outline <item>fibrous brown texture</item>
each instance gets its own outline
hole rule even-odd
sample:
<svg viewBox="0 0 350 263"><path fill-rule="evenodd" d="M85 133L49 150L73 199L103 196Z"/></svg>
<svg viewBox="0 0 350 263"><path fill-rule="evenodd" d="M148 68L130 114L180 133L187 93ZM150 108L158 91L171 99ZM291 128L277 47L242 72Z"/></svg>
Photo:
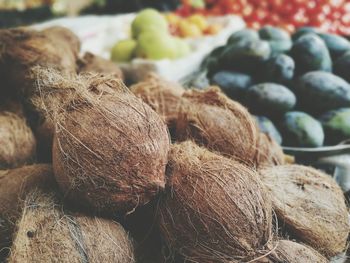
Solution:
<svg viewBox="0 0 350 263"><path fill-rule="evenodd" d="M269 136L267 134L261 133L260 132L257 144L255 162L257 167L259 168L267 166L281 165L284 164L284 159L285 159L283 151L280 145Z"/></svg>
<svg viewBox="0 0 350 263"><path fill-rule="evenodd" d="M37 31L25 28L6 29L0 30L0 41L1 45L0 56L0 75L5 83L4 87L7 87L6 93L19 95L30 96L35 92L35 86L36 76L32 74L32 69L36 66L41 66L47 68L54 68L63 74L68 75L76 73L76 62L80 46L78 38L69 30L61 27L54 27L41 31Z"/></svg>
<svg viewBox="0 0 350 263"><path fill-rule="evenodd" d="M15 226L16 222L20 217L23 206L23 201L28 193L34 189L40 188L41 189L50 189L55 184L51 165L41 164L36 164L9 170L0 170L0 250L4 249L9 246Z"/></svg>
<svg viewBox="0 0 350 263"><path fill-rule="evenodd" d="M286 240L278 240L276 248L268 257L275 263L328 263L329 261L317 251L309 247L292 241Z"/></svg>
<svg viewBox="0 0 350 263"><path fill-rule="evenodd" d="M107 75L110 75L116 78L122 79L123 81L124 77L123 74L120 68L113 62L93 54L89 52L86 52L82 58L78 60L79 73L95 73Z"/></svg>
<svg viewBox="0 0 350 263"><path fill-rule="evenodd" d="M67 196L81 207L86 207L98 213L121 214L129 212L151 200L165 184L165 169L169 144L169 138L166 127L161 119L151 108L136 97L124 86L121 80L91 76L87 78L83 76L78 77L74 80L69 80L54 74L42 82L46 90L54 90L56 86L61 91L64 86L72 90L71 97L67 102L60 105L53 112L56 128L53 149L53 164L55 176L61 188ZM48 94L42 94L43 102L51 101L49 97L56 94L52 91Z"/></svg>
<svg viewBox="0 0 350 263"><path fill-rule="evenodd" d="M173 128L176 125L181 97L185 91L180 85L165 80L154 74L150 74L146 79L130 87L131 91L138 97L139 97L145 102L154 110L160 115L167 124L169 128Z"/></svg>
<svg viewBox="0 0 350 263"><path fill-rule="evenodd" d="M196 90L190 90L185 92L180 107L176 130L176 138L181 141L188 139L192 139L197 143L205 146L212 150L217 151L226 156L233 157L249 165L254 165L254 160L256 153L256 147L259 134L254 120L246 109L238 103L231 100L227 97L217 88L213 87L204 91Z"/></svg>
<svg viewBox="0 0 350 263"><path fill-rule="evenodd" d="M21 262L60 262L64 263L99 262L134 263L133 247L128 235L120 224L108 220L77 215L71 215L63 210L62 206L58 204L54 198L50 195L37 192L28 196L25 202L25 207L21 218L18 224L18 230L14 242L9 260L10 263Z"/></svg>
<svg viewBox="0 0 350 263"><path fill-rule="evenodd" d="M263 181L270 192L272 197L273 207L279 219L292 236L313 247L322 253L330 257L342 252L346 247L346 243L350 228L349 225L348 212L342 191L335 181L329 176L313 168L299 165L283 165L261 170Z"/></svg>
<svg viewBox="0 0 350 263"><path fill-rule="evenodd" d="M160 206L160 224L161 232L169 247L173 248L191 262L213 263L234 262L245 262L258 257L266 253L266 246L271 240L272 211L270 198L265 192L262 184L257 173L244 165L238 162L213 153L188 141L180 144L173 145L169 156L168 173L169 179L167 192L162 198Z"/></svg>
<svg viewBox="0 0 350 263"><path fill-rule="evenodd" d="M9 112L0 112L0 168L11 168L23 165L24 164L33 161L35 156L36 146L36 142L33 134L31 130L28 126L25 119L16 115L16 114Z"/></svg>

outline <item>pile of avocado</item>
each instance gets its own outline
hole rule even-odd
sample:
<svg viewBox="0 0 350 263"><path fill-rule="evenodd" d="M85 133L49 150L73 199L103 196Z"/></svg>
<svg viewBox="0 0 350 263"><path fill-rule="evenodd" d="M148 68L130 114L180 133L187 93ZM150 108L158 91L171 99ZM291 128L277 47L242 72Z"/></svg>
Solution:
<svg viewBox="0 0 350 263"><path fill-rule="evenodd" d="M325 145L333 145L350 138L350 42L341 36L321 33L316 29L308 27L301 28L291 36L285 31L276 27L266 26L257 31L250 29L244 29L233 34L228 40L226 45L214 49L211 53L203 62L202 66L206 71L211 84L217 85L230 97L246 106L251 113L255 115L261 129L272 137L279 143L285 146L300 147L319 147Z"/></svg>

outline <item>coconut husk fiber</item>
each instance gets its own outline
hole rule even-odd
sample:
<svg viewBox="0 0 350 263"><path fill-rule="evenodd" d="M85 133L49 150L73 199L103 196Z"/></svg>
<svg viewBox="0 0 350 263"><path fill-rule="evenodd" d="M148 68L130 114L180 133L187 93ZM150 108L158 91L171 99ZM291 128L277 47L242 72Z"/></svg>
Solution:
<svg viewBox="0 0 350 263"><path fill-rule="evenodd" d="M189 139L193 140L197 143L205 146L211 150L217 151L226 156L235 158L249 165L255 165L254 162L259 134L254 120L247 110L240 104L231 100L227 97L215 86L206 90L190 90L185 92L179 110L176 129L176 140L183 141Z"/></svg>
<svg viewBox="0 0 350 263"><path fill-rule="evenodd" d="M8 262L65 262L70 263L93 262L105 262L128 263L134 262L133 248L130 238L121 225L116 222L94 217L88 217L80 215L74 215L64 211L64 209L55 199L52 194L44 194L40 192L33 192L31 195L27 196L22 216L17 226L18 230L12 248L10 257Z"/></svg>
<svg viewBox="0 0 350 263"><path fill-rule="evenodd" d="M139 97L161 116L171 130L175 127L178 114L181 97L185 91L183 87L175 83L167 81L158 76L154 74L150 74L146 79L130 87L131 91L138 97Z"/></svg>
<svg viewBox="0 0 350 263"><path fill-rule="evenodd" d="M32 131L27 124L25 119L13 113L9 112L0 112L0 169L17 167L33 161L35 157L36 146L36 142Z"/></svg>
<svg viewBox="0 0 350 263"><path fill-rule="evenodd" d="M0 41L1 45L0 60L0 74L1 78L5 83L3 88L8 87L2 93L19 95L21 98L31 96L35 90L35 83L36 79L32 72L33 67L38 66L46 68L53 68L57 70L62 74L68 75L76 73L76 62L80 47L79 39L70 30L60 27L53 27L41 31L37 31L27 28L22 28L6 29L0 30Z"/></svg>
<svg viewBox="0 0 350 263"><path fill-rule="evenodd" d="M161 199L159 216L161 233L168 246L183 256L190 262L216 263L231 262L246 262L267 253L266 247L272 238L271 230L272 226L272 214L271 201L265 190L257 172L240 163L209 151L196 145L192 142L188 141L173 145L170 152L167 173L169 179L167 191Z"/></svg>
<svg viewBox="0 0 350 263"><path fill-rule="evenodd" d="M41 95L43 105L50 101L50 96L55 96L55 86L60 91L67 89L71 97L67 99L65 103L57 104L57 108L52 110L55 127L55 134L53 148L53 161L54 173L60 187L66 197L81 207L85 207L91 212L118 215L131 212L137 207L149 202L165 185L165 169L170 141L166 126L159 116L151 108L136 97L125 87L121 80L97 76L78 76L74 79L68 80L64 77L49 71L47 77L40 80L40 85L45 86ZM41 76L45 76L44 72Z"/></svg>
<svg viewBox="0 0 350 263"><path fill-rule="evenodd" d="M285 157L283 151L283 150L279 144L269 136L268 135L264 133L260 133L259 136L257 144L256 155L255 163L256 163L258 168L264 167L268 166L281 165L285 163Z"/></svg>
<svg viewBox="0 0 350 263"><path fill-rule="evenodd" d="M23 206L23 202L27 194L34 189L51 189L55 184L51 165L43 164L32 164L34 165L25 166L18 168L7 170L0 170L0 251L7 252L12 239L12 235L15 228L16 222L20 217Z"/></svg>
<svg viewBox="0 0 350 263"><path fill-rule="evenodd" d="M108 75L110 75L116 78L124 79L123 73L121 69L113 62L93 54L89 52L86 52L83 57L79 59L77 63L78 65L78 72L81 73L87 73L85 72L94 73Z"/></svg>
<svg viewBox="0 0 350 263"><path fill-rule="evenodd" d="M335 181L329 176L313 168L299 165L283 165L261 170L263 181L271 194L272 198L273 207L283 227L285 227L290 235L300 241L311 246L328 257L334 256L339 253L345 250L350 227L349 225L348 212L342 191Z"/></svg>
<svg viewBox="0 0 350 263"><path fill-rule="evenodd" d="M329 260L312 248L302 244L287 240L278 240L274 251L267 257L274 263L328 263Z"/></svg>

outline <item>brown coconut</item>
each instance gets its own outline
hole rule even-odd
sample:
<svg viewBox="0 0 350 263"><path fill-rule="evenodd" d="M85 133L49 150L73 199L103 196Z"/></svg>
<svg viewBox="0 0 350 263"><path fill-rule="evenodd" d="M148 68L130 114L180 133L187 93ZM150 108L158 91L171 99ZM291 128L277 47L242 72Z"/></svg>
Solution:
<svg viewBox="0 0 350 263"><path fill-rule="evenodd" d="M146 79L130 87L131 91L138 97L139 97L161 116L171 130L175 127L178 114L181 97L185 91L183 87L175 83L167 81L158 76L154 74L150 74Z"/></svg>
<svg viewBox="0 0 350 263"><path fill-rule="evenodd" d="M283 150L279 144L269 136L267 134L261 133L260 132L259 136L256 149L256 157L255 162L258 168L264 167L268 166L281 165L285 163L285 157L283 151Z"/></svg>
<svg viewBox="0 0 350 263"><path fill-rule="evenodd" d="M86 52L83 57L78 60L78 69L79 73L86 73L86 72L102 74L108 75L112 75L113 77L118 78L123 80L124 78L122 70L113 62L93 54L89 52Z"/></svg>
<svg viewBox="0 0 350 263"><path fill-rule="evenodd" d="M51 165L41 164L36 164L32 165L26 166L9 170L0 170L0 251L5 252L7 246L8 249L11 241L16 222L20 217L23 206L23 201L28 193L34 189L51 189L55 184Z"/></svg>
<svg viewBox="0 0 350 263"><path fill-rule="evenodd" d="M231 100L227 97L216 87L213 87L203 91L199 90L190 90L185 92L180 106L176 129L176 138L181 141L188 139L192 139L197 143L205 146L211 150L217 151L226 156L235 158L249 165L255 165L254 162L259 134L254 120L247 110L240 104Z"/></svg>
<svg viewBox="0 0 350 263"><path fill-rule="evenodd" d="M169 155L168 173L169 179L167 192L162 198L160 206L160 227L163 237L170 247L173 248L191 262L221 263L226 262L246 262L266 253L266 245L270 242L271 236L272 214L271 201L264 188L257 172L238 162L215 154L188 141L180 144L173 145Z"/></svg>
<svg viewBox="0 0 350 263"><path fill-rule="evenodd" d="M330 261L322 255L317 251L308 246L291 241L287 240L279 240L275 245L275 247L271 254L267 257L274 263L327 263Z"/></svg>
<svg viewBox="0 0 350 263"><path fill-rule="evenodd" d="M270 192L272 197L273 207L282 224L293 237L311 246L325 255L330 257L342 252L345 250L350 227L349 224L348 212L342 191L335 181L329 176L313 168L299 165L282 165L261 170L263 181Z"/></svg>
<svg viewBox="0 0 350 263"><path fill-rule="evenodd" d="M149 202L165 184L165 169L169 144L169 138L166 126L158 115L151 108L136 97L124 86L121 80L96 77L87 78L81 77L69 83L63 78L55 79L52 75L46 84L61 87L67 85L73 90L72 99L57 109L58 113L55 117L55 135L53 147L53 161L54 173L60 187L68 198L72 200L81 207L85 207L97 213L121 214L133 211L137 207Z"/></svg>
<svg viewBox="0 0 350 263"><path fill-rule="evenodd" d="M33 161L35 157L36 146L36 142L32 130L28 126L25 119L16 115L16 114L9 112L0 112L0 168L12 168L20 166Z"/></svg>
<svg viewBox="0 0 350 263"><path fill-rule="evenodd" d="M36 76L32 74L32 69L37 66L48 68L54 68L62 74L67 75L76 73L76 62L80 47L79 39L70 30L60 27L54 27L41 31L36 31L31 29L25 28L6 29L0 30L0 41L1 45L0 58L0 75L6 83L3 87L7 87L6 92L10 94L23 95L28 96L32 95L35 90L35 86Z"/></svg>
<svg viewBox="0 0 350 263"><path fill-rule="evenodd" d="M21 218L17 226L18 230L12 248L8 263L17 262L65 262L70 263L93 262L105 262L128 263L134 262L133 248L129 237L121 225L115 222L99 218L94 218L78 215L73 215L64 211L63 207L50 195L39 192L34 193L28 196L25 202L25 207Z"/></svg>

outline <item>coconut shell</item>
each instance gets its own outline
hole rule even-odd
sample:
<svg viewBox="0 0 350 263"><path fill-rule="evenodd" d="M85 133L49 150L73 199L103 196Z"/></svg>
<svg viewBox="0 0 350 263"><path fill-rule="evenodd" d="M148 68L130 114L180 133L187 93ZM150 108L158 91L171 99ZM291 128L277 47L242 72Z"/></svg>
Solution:
<svg viewBox="0 0 350 263"><path fill-rule="evenodd" d="M33 161L35 157L36 146L36 142L33 134L31 130L28 126L25 119L16 115L16 114L9 112L0 112L0 169L8 168L12 168L20 166Z"/></svg>
<svg viewBox="0 0 350 263"><path fill-rule="evenodd" d="M261 170L263 181L270 192L272 197L273 207L278 217L291 236L311 246L325 255L330 257L342 252L345 250L350 227L349 224L348 213L343 192L334 180L329 176L313 168L299 165L283 165Z"/></svg>
<svg viewBox="0 0 350 263"><path fill-rule="evenodd" d="M53 147L53 161L54 173L60 187L68 198L80 206L98 213L116 214L120 215L132 211L137 207L149 202L165 184L165 169L169 144L169 138L166 126L158 115L151 108L136 97L126 88L120 80L97 78L85 79L81 78L79 87L78 82L69 86L75 89L75 98L60 108L55 120L56 129ZM67 85L64 81L61 85Z"/></svg>
<svg viewBox="0 0 350 263"><path fill-rule="evenodd" d="M171 130L174 126L175 127L178 114L181 97L185 91L184 88L177 84L165 80L154 74L150 74L145 80L138 83L130 87L131 91L138 97L139 97L161 116Z"/></svg>
<svg viewBox="0 0 350 263"><path fill-rule="evenodd" d="M238 162L215 154L189 141L173 145L170 152L167 173L169 179L167 191L161 199L159 219L161 232L169 247L174 249L191 262L219 263L228 262L245 262L265 253L266 245L271 240L272 211L271 202L264 188L257 172Z"/></svg>
<svg viewBox="0 0 350 263"><path fill-rule="evenodd" d="M25 202L25 207L21 218L18 224L18 229L11 252L8 263L21 262L65 262L70 263L93 262L105 262L130 263L135 262L134 259L132 244L127 234L121 225L115 222L99 218L91 218L79 215L72 215L64 211L63 209L51 195L46 195L39 192L28 196Z"/></svg>
<svg viewBox="0 0 350 263"><path fill-rule="evenodd" d="M310 247L292 241L286 240L281 240L277 242L275 249L269 256L269 257L273 263L312 263L328 263L329 261L325 257L315 250Z"/></svg>
<svg viewBox="0 0 350 263"><path fill-rule="evenodd" d="M41 164L30 165L9 170L0 170L0 251L3 251L4 248L9 247L16 222L20 217L23 206L23 201L28 193L34 189L40 188L41 189L50 189L55 184L51 165Z"/></svg>
<svg viewBox="0 0 350 263"><path fill-rule="evenodd" d="M0 76L7 83L3 86L8 88L2 93L13 94L23 97L23 95L27 97L32 95L35 91L35 86L36 76L32 74L33 67L40 66L46 68L54 68L62 74L68 75L76 73L76 62L80 47L80 43L77 37L70 30L60 27L54 27L41 31L37 31L26 28L4 29L0 31L0 42L2 46L0 53Z"/></svg>
<svg viewBox="0 0 350 263"><path fill-rule="evenodd" d="M183 96L184 99L180 106L176 129L176 137L179 141L183 141L187 139L192 139L197 143L205 146L211 150L217 151L226 156L235 158L249 165L255 165L254 161L256 153L256 147L259 134L254 120L247 110L240 104L231 100L227 97L217 88L213 87L204 91L198 90L190 90L185 92Z"/></svg>
<svg viewBox="0 0 350 263"><path fill-rule="evenodd" d="M123 80L124 78L122 70L113 62L93 54L89 52L86 52L83 57L78 60L78 69L79 73L86 73L86 72L102 74L108 75L112 75L113 77L118 78Z"/></svg>
<svg viewBox="0 0 350 263"><path fill-rule="evenodd" d="M268 166L281 165L285 163L285 157L284 155L283 150L279 144L269 136L267 134L261 133L259 135L256 152L256 157L255 164L256 162L258 168L264 167Z"/></svg>

